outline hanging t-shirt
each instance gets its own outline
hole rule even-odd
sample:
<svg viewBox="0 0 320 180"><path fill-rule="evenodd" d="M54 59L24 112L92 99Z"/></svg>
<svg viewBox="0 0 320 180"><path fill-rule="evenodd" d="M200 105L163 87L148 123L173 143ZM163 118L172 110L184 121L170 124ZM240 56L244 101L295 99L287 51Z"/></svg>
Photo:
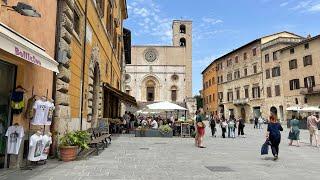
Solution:
<svg viewBox="0 0 320 180"><path fill-rule="evenodd" d="M24 131L22 126L10 126L7 131L6 133L7 139L7 153L9 154L13 154L17 155L19 153L19 149L21 144L21 141L24 135Z"/></svg>
<svg viewBox="0 0 320 180"><path fill-rule="evenodd" d="M41 160L46 160L49 153L50 146L52 143L52 137L47 135L44 135L42 138L44 146L43 147L41 158Z"/></svg>
<svg viewBox="0 0 320 180"><path fill-rule="evenodd" d="M45 102L46 107L44 117L45 125L51 125L53 116L53 114L55 107L53 103L48 101Z"/></svg>
<svg viewBox="0 0 320 180"><path fill-rule="evenodd" d="M31 124L36 125L45 125L46 121L46 118L44 118L46 113L46 107L47 109L46 102L41 100L37 100L34 104L33 109L35 109L35 111L36 111L32 121Z"/></svg>
<svg viewBox="0 0 320 180"><path fill-rule="evenodd" d="M42 135L38 136L40 135L35 134L30 137L29 148L28 160L31 161L37 161L41 160L42 151L44 146L42 139Z"/></svg>

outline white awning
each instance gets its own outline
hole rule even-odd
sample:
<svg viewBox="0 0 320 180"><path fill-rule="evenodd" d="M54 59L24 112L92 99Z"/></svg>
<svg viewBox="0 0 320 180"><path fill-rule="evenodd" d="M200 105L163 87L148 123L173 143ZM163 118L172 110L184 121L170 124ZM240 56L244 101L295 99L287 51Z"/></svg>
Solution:
<svg viewBox="0 0 320 180"><path fill-rule="evenodd" d="M0 49L1 49L22 59L42 67L47 69L58 73L58 65L59 63L57 62L45 52L45 50L25 37L21 35L5 25L1 23L0 24Z"/></svg>
<svg viewBox="0 0 320 180"><path fill-rule="evenodd" d="M187 109L176 104L165 101L166 102L162 102L154 103L146 106L151 110L163 110L167 111L178 110L187 110Z"/></svg>

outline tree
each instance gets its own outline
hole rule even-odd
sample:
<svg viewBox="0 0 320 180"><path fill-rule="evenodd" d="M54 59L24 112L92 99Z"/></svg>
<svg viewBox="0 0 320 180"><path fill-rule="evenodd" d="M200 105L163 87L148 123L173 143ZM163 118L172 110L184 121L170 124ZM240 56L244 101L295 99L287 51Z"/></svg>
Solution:
<svg viewBox="0 0 320 180"><path fill-rule="evenodd" d="M196 98L197 105L197 109L203 108L203 98L199 95L194 96L195 100Z"/></svg>

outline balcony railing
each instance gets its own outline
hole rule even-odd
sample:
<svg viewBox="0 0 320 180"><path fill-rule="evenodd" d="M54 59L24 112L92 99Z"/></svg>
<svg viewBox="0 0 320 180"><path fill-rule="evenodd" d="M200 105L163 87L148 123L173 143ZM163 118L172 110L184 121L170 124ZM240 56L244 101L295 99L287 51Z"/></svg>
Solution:
<svg viewBox="0 0 320 180"><path fill-rule="evenodd" d="M320 94L320 85L317 85L313 87L303 88L301 89L300 94L305 95L309 95Z"/></svg>
<svg viewBox="0 0 320 180"><path fill-rule="evenodd" d="M249 98L242 98L244 99L239 99L233 100L233 104L236 105L243 105L248 104L249 100Z"/></svg>

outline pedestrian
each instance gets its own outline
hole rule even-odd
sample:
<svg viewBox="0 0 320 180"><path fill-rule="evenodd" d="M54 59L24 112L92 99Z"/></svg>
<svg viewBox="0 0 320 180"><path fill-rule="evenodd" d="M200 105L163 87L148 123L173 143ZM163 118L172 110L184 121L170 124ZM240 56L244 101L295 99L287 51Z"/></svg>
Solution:
<svg viewBox="0 0 320 180"><path fill-rule="evenodd" d="M209 120L211 129L212 137L216 137L215 133L216 131L216 117L212 114L214 113L211 113L210 118Z"/></svg>
<svg viewBox="0 0 320 180"><path fill-rule="evenodd" d="M225 138L226 129L228 125L225 118L224 117L223 115L221 118L221 123L220 124L222 132L222 137Z"/></svg>
<svg viewBox="0 0 320 180"><path fill-rule="evenodd" d="M258 128L258 118L256 117L254 117L254 128Z"/></svg>
<svg viewBox="0 0 320 180"><path fill-rule="evenodd" d="M228 124L228 138L229 138L232 137L230 138L235 138L235 121L234 116L231 116L229 121Z"/></svg>
<svg viewBox="0 0 320 180"><path fill-rule="evenodd" d="M244 136L244 132L245 122L243 118L241 117L239 118L238 127L238 136L241 136L239 135Z"/></svg>
<svg viewBox="0 0 320 180"><path fill-rule="evenodd" d="M202 118L200 114L200 113L199 109L196 113L196 121L197 133L196 140L197 138L196 143L197 147L202 148L206 148L203 145L203 139L205 132L205 125L202 120Z"/></svg>
<svg viewBox="0 0 320 180"><path fill-rule="evenodd" d="M311 114L307 119L307 126L309 130L310 136L310 146L312 146L313 137L315 137L316 148L317 147L319 147L318 140L318 128L317 123L319 123L320 121L318 117L316 117L316 114Z"/></svg>
<svg viewBox="0 0 320 180"><path fill-rule="evenodd" d="M279 151L279 145L281 141L281 135L280 131L283 131L283 129L280 123L279 124L274 116L270 116L270 123L268 125L267 129L267 133L266 137L268 141L269 140L271 144L271 148L273 156L274 156L274 160L276 160L278 159Z"/></svg>
<svg viewBox="0 0 320 180"><path fill-rule="evenodd" d="M258 129L263 129L262 126L264 122L264 120L262 116L260 114L260 117L258 119Z"/></svg>
<svg viewBox="0 0 320 180"><path fill-rule="evenodd" d="M292 118L290 121L290 130L288 138L290 140L289 145L290 146L292 146L293 140L296 140L297 141L297 145L299 148L300 144L300 141L299 143L300 138L299 137L300 133L299 126L300 122L296 118L294 114Z"/></svg>

